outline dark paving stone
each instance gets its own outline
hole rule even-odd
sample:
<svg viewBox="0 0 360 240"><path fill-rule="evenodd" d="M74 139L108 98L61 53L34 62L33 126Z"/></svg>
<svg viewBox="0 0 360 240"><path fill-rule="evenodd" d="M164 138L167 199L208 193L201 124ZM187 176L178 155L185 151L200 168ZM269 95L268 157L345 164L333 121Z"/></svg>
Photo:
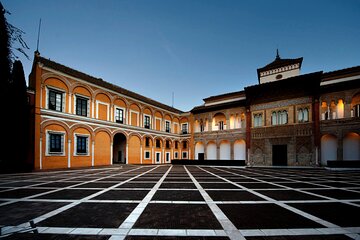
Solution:
<svg viewBox="0 0 360 240"><path fill-rule="evenodd" d="M263 201L265 200L247 191L242 190L238 191L230 191L212 190L208 190L206 191L214 201Z"/></svg>
<svg viewBox="0 0 360 240"><path fill-rule="evenodd" d="M189 178L172 178L166 177L164 181L167 182L191 182L193 181Z"/></svg>
<svg viewBox="0 0 360 240"><path fill-rule="evenodd" d="M343 199L341 200L348 199L360 199L360 193L356 192L352 192L339 189L326 189L322 190L308 190L308 192L316 193L317 194L322 195L333 198L338 199Z"/></svg>
<svg viewBox="0 0 360 240"><path fill-rule="evenodd" d="M10 183L2 184L1 187L21 187L28 186L36 184L40 184L42 182L14 182Z"/></svg>
<svg viewBox="0 0 360 240"><path fill-rule="evenodd" d="M145 190L110 190L92 199L101 200L141 200L146 196L149 191Z"/></svg>
<svg viewBox="0 0 360 240"><path fill-rule="evenodd" d="M348 240L353 239L344 235L308 235L306 236L264 236L250 237L246 237L246 240Z"/></svg>
<svg viewBox="0 0 360 240"><path fill-rule="evenodd" d="M79 184L81 182L49 182L51 183L48 183L44 184L38 186L40 187L51 187L60 188L67 187L73 185Z"/></svg>
<svg viewBox="0 0 360 240"><path fill-rule="evenodd" d="M120 226L121 224L137 205L138 204L124 203L82 203L67 210L47 219L46 219L38 224L39 226L56 227L75 227L116 228Z"/></svg>
<svg viewBox="0 0 360 240"><path fill-rule="evenodd" d="M58 234L43 234L23 233L18 233L20 234L15 234L5 238L7 240L16 240L20 239L29 240L106 240L110 238L111 236L91 235L78 235Z"/></svg>
<svg viewBox="0 0 360 240"><path fill-rule="evenodd" d="M196 178L197 181L201 183L202 182L220 182L225 183L227 182L219 178Z"/></svg>
<svg viewBox="0 0 360 240"><path fill-rule="evenodd" d="M293 188L320 188L322 187L317 185L306 183L296 182L293 182L289 183L280 183L278 184Z"/></svg>
<svg viewBox="0 0 360 240"><path fill-rule="evenodd" d="M160 188L167 188L188 189L196 189L196 186L192 183L165 183L163 182L160 186Z"/></svg>
<svg viewBox="0 0 360 240"><path fill-rule="evenodd" d="M148 182L150 183L126 183L116 187L117 188L151 188L157 183L152 183Z"/></svg>
<svg viewBox="0 0 360 240"><path fill-rule="evenodd" d="M274 199L277 200L324 200L324 198L319 197L304 193L298 192L294 190L273 190L275 191L269 190L257 190L257 192Z"/></svg>
<svg viewBox="0 0 360 240"><path fill-rule="evenodd" d="M36 199L73 199L78 200L76 199L81 199L95 193L99 191L100 190L96 190L70 189L65 189L59 191L43 195L35 198Z"/></svg>
<svg viewBox="0 0 360 240"><path fill-rule="evenodd" d="M150 203L145 209L135 224L133 228L160 229L222 229L221 225L213 214L209 207L205 204L154 204Z"/></svg>
<svg viewBox="0 0 360 240"><path fill-rule="evenodd" d="M266 183L239 183L237 184L241 185L246 188L253 189L270 189L283 188L272 184Z"/></svg>
<svg viewBox="0 0 360 240"><path fill-rule="evenodd" d="M5 225L16 225L27 222L32 219L40 216L46 213L55 210L69 203L63 203L55 202L57 203L41 202L17 202L11 204L0 207L0 224Z"/></svg>
<svg viewBox="0 0 360 240"><path fill-rule="evenodd" d="M31 189L25 188L23 189L18 189L2 192L0 192L0 198L19 198L28 197L34 195L52 190L53 189Z"/></svg>
<svg viewBox="0 0 360 240"><path fill-rule="evenodd" d="M227 237L214 237L210 236L206 237L197 236L195 237L188 237L182 236L184 237L178 236L179 237L171 236L128 236L124 239L127 240L229 240L229 238Z"/></svg>
<svg viewBox="0 0 360 240"><path fill-rule="evenodd" d="M293 204L288 204L296 208L316 216L322 219L343 227L356 227L360 226L360 208L353 206L341 203L297 203Z"/></svg>
<svg viewBox="0 0 360 240"><path fill-rule="evenodd" d="M332 187L343 188L350 187L354 187L359 186L354 184L349 183L335 182L325 182L320 184Z"/></svg>
<svg viewBox="0 0 360 240"><path fill-rule="evenodd" d="M224 183L200 183L201 186L205 189L238 189L240 188L232 184L226 182Z"/></svg>
<svg viewBox="0 0 360 240"><path fill-rule="evenodd" d="M107 188L112 186L116 184L117 183L112 183L96 182L90 182L92 183L87 183L80 185L76 186L76 188Z"/></svg>
<svg viewBox="0 0 360 240"><path fill-rule="evenodd" d="M301 216L283 208L274 204L218 204L220 208L233 223L238 229L267 229L300 228L311 228L322 227L322 225L307 219Z"/></svg>
<svg viewBox="0 0 360 240"><path fill-rule="evenodd" d="M154 178L137 178L131 181L132 182L155 182L159 181L160 177L156 178L158 177Z"/></svg>
<svg viewBox="0 0 360 240"><path fill-rule="evenodd" d="M196 191L188 190L158 190L153 197L152 200L156 200L173 201L204 201L203 197L201 196L200 192Z"/></svg>

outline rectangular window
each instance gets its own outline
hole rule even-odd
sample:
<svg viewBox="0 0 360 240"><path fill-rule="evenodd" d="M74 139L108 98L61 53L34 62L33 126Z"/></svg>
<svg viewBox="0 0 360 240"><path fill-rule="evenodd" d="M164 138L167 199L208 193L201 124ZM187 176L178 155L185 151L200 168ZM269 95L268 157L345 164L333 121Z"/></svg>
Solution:
<svg viewBox="0 0 360 240"><path fill-rule="evenodd" d="M171 122L167 121L165 123L165 131L168 133L170 133L170 123Z"/></svg>
<svg viewBox="0 0 360 240"><path fill-rule="evenodd" d="M87 148L88 142L88 137L86 136L76 136L76 154L83 155L88 153L88 146Z"/></svg>
<svg viewBox="0 0 360 240"><path fill-rule="evenodd" d="M159 139L156 139L156 148L160 148L161 147L161 143Z"/></svg>
<svg viewBox="0 0 360 240"><path fill-rule="evenodd" d="M178 152L175 152L174 154L174 158L177 159L178 159Z"/></svg>
<svg viewBox="0 0 360 240"><path fill-rule="evenodd" d="M186 149L187 147L187 142L185 140L183 143L183 149Z"/></svg>
<svg viewBox="0 0 360 240"><path fill-rule="evenodd" d="M60 112L63 111L63 93L50 89L49 90L48 108L51 110L60 111Z"/></svg>
<svg viewBox="0 0 360 240"><path fill-rule="evenodd" d="M144 127L148 129L150 129L150 117L148 116L144 116Z"/></svg>
<svg viewBox="0 0 360 240"><path fill-rule="evenodd" d="M76 115L83 116L87 116L88 114L88 99L82 97L78 97L77 95L76 100Z"/></svg>
<svg viewBox="0 0 360 240"><path fill-rule="evenodd" d="M150 151L145 151L145 155L144 158L146 159L150 159Z"/></svg>
<svg viewBox="0 0 360 240"><path fill-rule="evenodd" d="M166 152L166 162L170 162L170 152Z"/></svg>
<svg viewBox="0 0 360 240"><path fill-rule="evenodd" d="M188 132L188 124L186 123L184 124L182 124L182 134L187 134Z"/></svg>
<svg viewBox="0 0 360 240"><path fill-rule="evenodd" d="M123 109L117 108L116 107L115 114L115 120L118 124L119 123L123 124L124 122L123 123L124 118L124 114Z"/></svg>
<svg viewBox="0 0 360 240"><path fill-rule="evenodd" d="M182 159L187 159L187 152L182 152Z"/></svg>
<svg viewBox="0 0 360 240"><path fill-rule="evenodd" d="M60 133L49 133L49 144L48 142L49 149L49 153L52 153L59 154L63 153L63 138L64 134Z"/></svg>
<svg viewBox="0 0 360 240"><path fill-rule="evenodd" d="M146 147L150 147L150 141L149 137L146 137L145 140L145 145Z"/></svg>

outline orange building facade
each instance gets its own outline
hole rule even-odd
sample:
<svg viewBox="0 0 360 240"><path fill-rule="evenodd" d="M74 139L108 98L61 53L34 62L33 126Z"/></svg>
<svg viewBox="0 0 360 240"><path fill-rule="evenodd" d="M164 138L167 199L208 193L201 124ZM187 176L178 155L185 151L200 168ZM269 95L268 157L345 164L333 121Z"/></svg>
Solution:
<svg viewBox="0 0 360 240"><path fill-rule="evenodd" d="M95 78L36 55L29 81L29 87L35 93L34 110L34 169L72 168L105 165L111 165L115 163L138 164L161 164L170 163L172 159L186 159L191 158L190 115L181 111L106 82L101 79Z"/></svg>

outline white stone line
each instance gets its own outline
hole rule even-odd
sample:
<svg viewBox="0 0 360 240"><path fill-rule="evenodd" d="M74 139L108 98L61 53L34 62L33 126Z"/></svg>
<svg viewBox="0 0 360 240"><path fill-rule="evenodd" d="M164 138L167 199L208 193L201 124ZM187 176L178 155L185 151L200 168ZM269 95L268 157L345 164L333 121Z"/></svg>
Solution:
<svg viewBox="0 0 360 240"><path fill-rule="evenodd" d="M123 222L119 227L119 229L128 229L128 231L130 231L135 223L138 219L147 206L158 189L163 182L167 175L171 170L173 166L170 166L163 176L155 185L143 199L129 215ZM114 238L112 237L108 240L113 240Z"/></svg>
<svg viewBox="0 0 360 240"><path fill-rule="evenodd" d="M208 206L215 216L223 228L226 234L230 239L235 240L245 240L244 236L238 230L235 226L227 217L222 211L213 201L211 198L198 182L187 168L186 166L183 166L186 171L193 182L206 202Z"/></svg>
<svg viewBox="0 0 360 240"><path fill-rule="evenodd" d="M198 168L203 170L226 181L237 186L254 194L260 197L270 201L275 201L274 203L279 206L284 208L301 216L311 220L320 224L328 228L341 228L337 225L332 223L315 216L305 212L296 208L283 203L271 198L252 190L253 189L248 189L242 186L215 174L200 167L198 167ZM218 170L235 175L236 175L245 176L243 175L242 175L223 170L218 169ZM358 236L354 237L353 235L347 235L352 238L358 238Z"/></svg>
<svg viewBox="0 0 360 240"><path fill-rule="evenodd" d="M157 166L156 166L147 171L137 175L134 177L130 178L127 180L119 183L108 188L88 196L79 200L73 201L73 202L69 204L52 211L42 215L32 220L36 223L37 223L51 217L55 215L71 208L78 205L83 202L97 196L102 194L114 188L134 179L138 177L154 170L159 167ZM140 167L133 169L123 172L121 173L125 173L137 170L142 168L144 167ZM30 224L28 223L24 223L19 225L20 226L25 225L23 226L27 226Z"/></svg>

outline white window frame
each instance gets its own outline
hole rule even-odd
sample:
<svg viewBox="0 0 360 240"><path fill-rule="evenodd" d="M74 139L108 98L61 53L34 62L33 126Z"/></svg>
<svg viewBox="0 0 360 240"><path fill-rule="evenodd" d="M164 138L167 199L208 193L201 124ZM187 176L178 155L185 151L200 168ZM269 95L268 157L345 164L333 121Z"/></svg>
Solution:
<svg viewBox="0 0 360 240"><path fill-rule="evenodd" d="M137 123L136 127L139 127L140 125L139 117L140 113L138 111L132 110L130 108L129 115L130 115L129 118L129 125L133 126L132 125L132 116L131 118L132 113L134 113L138 116L136 117L137 119Z"/></svg>
<svg viewBox="0 0 360 240"><path fill-rule="evenodd" d="M188 151L182 151L182 157L181 155L182 158L180 159L188 159ZM184 156L185 153L185 158Z"/></svg>
<svg viewBox="0 0 360 240"><path fill-rule="evenodd" d="M84 95L78 94L74 94L74 107L73 114L74 114L81 117L89 117L90 115L90 104L91 100L90 97ZM86 98L88 100L87 103L87 116L77 115L76 110L77 112L76 105L77 99L78 97L82 98Z"/></svg>
<svg viewBox="0 0 360 240"><path fill-rule="evenodd" d="M151 159L151 151L147 150L145 150L144 153L144 159L147 160ZM146 153L150 154L149 155L149 157L146 157Z"/></svg>
<svg viewBox="0 0 360 240"><path fill-rule="evenodd" d="M171 161L171 152L165 152L165 161L166 163L170 163Z"/></svg>
<svg viewBox="0 0 360 240"><path fill-rule="evenodd" d="M112 120L116 123L117 123L116 120L116 110L119 109L123 111L123 123L118 123L121 124L126 124L126 109L122 107L115 105L114 108L114 113L113 117L114 115L114 120Z"/></svg>
<svg viewBox="0 0 360 240"><path fill-rule="evenodd" d="M106 105L107 107L107 116L106 120L109 121L110 117L110 104L108 103L97 100L96 101L96 119L99 119L99 104Z"/></svg>
<svg viewBox="0 0 360 240"><path fill-rule="evenodd" d="M177 151L175 151L174 154L174 159L179 159L178 156L179 152Z"/></svg>
<svg viewBox="0 0 360 240"><path fill-rule="evenodd" d="M65 140L66 132L62 131L60 131L46 130L46 141L45 152L45 156L65 156L66 149L66 145ZM57 134L62 135L61 138L61 143L62 151L60 152L51 152L49 151L50 143L50 134Z"/></svg>
<svg viewBox="0 0 360 240"><path fill-rule="evenodd" d="M73 155L76 156L90 156L90 152L89 143L90 135L88 134L82 134L74 133L74 150ZM86 143L86 153L77 153L77 137L81 136L79 137L85 137L87 138Z"/></svg>
<svg viewBox="0 0 360 240"><path fill-rule="evenodd" d="M167 120L165 120L164 129L165 133L166 131L166 123L170 124L169 125L169 132L167 133L171 133L171 121Z"/></svg>
<svg viewBox="0 0 360 240"><path fill-rule="evenodd" d="M150 121L149 125L149 129L152 129L152 119L151 115L145 114L143 114L143 128L145 128L145 117L149 117Z"/></svg>
<svg viewBox="0 0 360 240"><path fill-rule="evenodd" d="M57 91L62 93L62 110L60 111L56 111L59 112L65 112L66 100L66 91L64 89L58 88L51 86L46 86L46 104L45 102L46 109L49 109L50 111L49 107L48 102L49 104L49 90ZM57 110L53 110L51 111L55 111Z"/></svg>
<svg viewBox="0 0 360 240"><path fill-rule="evenodd" d="M155 163L157 164L161 163L161 159L162 161L161 156L161 151L155 151ZM159 154L159 162L157 159L157 154Z"/></svg>
<svg viewBox="0 0 360 240"><path fill-rule="evenodd" d="M186 126L187 133L185 134L187 134L191 133L189 131L189 126L187 121L186 123L182 123L181 126L181 134L184 134L183 131L183 126L186 125L187 127Z"/></svg>

